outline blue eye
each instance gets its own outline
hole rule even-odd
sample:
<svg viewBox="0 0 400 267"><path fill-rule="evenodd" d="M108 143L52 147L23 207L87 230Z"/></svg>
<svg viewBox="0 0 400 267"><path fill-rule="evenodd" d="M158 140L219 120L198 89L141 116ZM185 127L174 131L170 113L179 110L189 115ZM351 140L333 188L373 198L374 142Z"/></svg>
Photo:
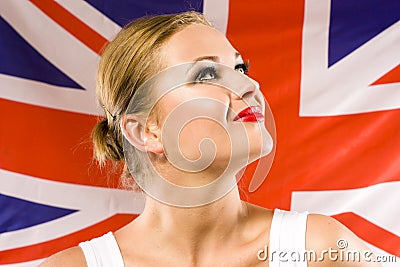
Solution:
<svg viewBox="0 0 400 267"><path fill-rule="evenodd" d="M212 80L218 78L217 73L215 67L211 66L203 69L198 73L196 79L194 79L198 82L202 82Z"/></svg>

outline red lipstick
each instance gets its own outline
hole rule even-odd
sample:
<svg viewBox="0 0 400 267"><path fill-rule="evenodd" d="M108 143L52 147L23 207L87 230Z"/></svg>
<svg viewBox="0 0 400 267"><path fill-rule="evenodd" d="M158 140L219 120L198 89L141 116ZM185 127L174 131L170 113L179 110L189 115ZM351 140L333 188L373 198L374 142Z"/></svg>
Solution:
<svg viewBox="0 0 400 267"><path fill-rule="evenodd" d="M251 106L247 108L246 108L238 113L236 117L235 116L234 121L247 122L252 122L263 121L264 119L264 115L263 115L261 106Z"/></svg>

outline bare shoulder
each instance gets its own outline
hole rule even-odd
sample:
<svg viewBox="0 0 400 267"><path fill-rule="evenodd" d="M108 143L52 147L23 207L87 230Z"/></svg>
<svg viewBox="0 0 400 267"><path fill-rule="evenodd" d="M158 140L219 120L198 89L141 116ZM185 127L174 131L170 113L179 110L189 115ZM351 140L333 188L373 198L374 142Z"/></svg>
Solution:
<svg viewBox="0 0 400 267"><path fill-rule="evenodd" d="M85 267L87 266L85 257L80 247L76 246L62 251L53 255L48 258L42 263L38 266L41 267Z"/></svg>
<svg viewBox="0 0 400 267"><path fill-rule="evenodd" d="M374 262L375 258L373 254L361 239L359 238L345 226L335 219L328 216L316 214L310 214L307 219L306 246L307 251L315 251L320 260L310 261L309 267L316 266L382 266L378 263Z"/></svg>

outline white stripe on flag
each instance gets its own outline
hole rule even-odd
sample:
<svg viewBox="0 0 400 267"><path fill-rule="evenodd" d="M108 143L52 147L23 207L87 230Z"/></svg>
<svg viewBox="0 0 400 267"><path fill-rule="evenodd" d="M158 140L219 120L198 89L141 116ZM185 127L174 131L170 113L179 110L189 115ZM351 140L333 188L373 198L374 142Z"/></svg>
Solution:
<svg viewBox="0 0 400 267"><path fill-rule="evenodd" d="M3 74L0 74L0 98L11 100L34 105L86 114L99 115L103 113L99 106L97 105L97 101L92 93L85 90L56 86L41 82L36 81Z"/></svg>
<svg viewBox="0 0 400 267"><path fill-rule="evenodd" d="M51 181L0 169L0 174L1 194L45 205L69 209L79 210L79 211L64 217L32 227L1 234L0 250L3 250L35 244L63 236L74 232L94 224L116 214L138 214L142 212L144 205L144 198L143 193L124 190L81 185Z"/></svg>
<svg viewBox="0 0 400 267"><path fill-rule="evenodd" d="M44 261L44 259L39 259L41 260L37 260L26 262L11 264L6 264L0 265L2 267L37 267L40 263Z"/></svg>
<svg viewBox="0 0 400 267"><path fill-rule="evenodd" d="M7 1L0 1L0 9L1 15L22 37L44 57L55 66L75 81L84 88L94 95L95 81L97 65L100 57L94 52L47 16L29 1L17 1L9 0Z"/></svg>
<svg viewBox="0 0 400 267"><path fill-rule="evenodd" d="M221 32L225 34L226 34L227 30L229 11L229 0L217 0L219 1L211 0L204 0L203 3L203 12L205 16L213 25L213 26Z"/></svg>
<svg viewBox="0 0 400 267"><path fill-rule="evenodd" d="M330 0L305 0L305 6L302 48L302 60L300 104L299 116L329 116L353 114L396 109L400 109L400 83L369 86L374 82L400 64L400 21L395 23L345 57L328 68L329 29L330 13Z"/></svg>
<svg viewBox="0 0 400 267"><path fill-rule="evenodd" d="M352 212L366 219L376 225L399 236L400 236L400 222L399 224L400 212L399 206L400 200L400 181L388 182L357 189L317 191L292 192L291 210L300 211L304 211L308 210L311 213L316 213L328 215L333 215L348 212Z"/></svg>
<svg viewBox="0 0 400 267"><path fill-rule="evenodd" d="M387 252L376 247L364 241L364 242L374 254L374 255L378 257L378 261L379 259L382 266L383 267L399 267L400 262L400 258L388 253Z"/></svg>
<svg viewBox="0 0 400 267"><path fill-rule="evenodd" d="M114 38L116 34L120 31L121 27L95 8L86 2L81 0L55 0L57 2L74 15L94 30L104 37L110 41Z"/></svg>

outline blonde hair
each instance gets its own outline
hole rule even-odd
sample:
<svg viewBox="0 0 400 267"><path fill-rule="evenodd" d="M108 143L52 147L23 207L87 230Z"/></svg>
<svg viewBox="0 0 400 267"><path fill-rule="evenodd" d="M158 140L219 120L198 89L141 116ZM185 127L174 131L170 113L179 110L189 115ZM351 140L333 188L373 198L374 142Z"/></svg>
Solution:
<svg viewBox="0 0 400 267"><path fill-rule="evenodd" d="M97 123L92 132L92 136L94 147L94 156L101 166L108 160L116 162L124 160L122 140L122 134L119 127L120 117L126 110L132 97L140 86L148 79L155 74L163 69L163 65L159 56L159 49L172 35L189 25L196 24L211 25L202 14L192 11L182 13L139 18L125 26L119 33L106 47L103 53L98 69L96 91L100 103L104 108L106 115L102 120ZM137 163L134 171L136 175L143 171L140 163L143 152L137 150L134 156ZM135 110L138 112L144 111L146 104L149 100L144 95L142 99L138 98Z"/></svg>

